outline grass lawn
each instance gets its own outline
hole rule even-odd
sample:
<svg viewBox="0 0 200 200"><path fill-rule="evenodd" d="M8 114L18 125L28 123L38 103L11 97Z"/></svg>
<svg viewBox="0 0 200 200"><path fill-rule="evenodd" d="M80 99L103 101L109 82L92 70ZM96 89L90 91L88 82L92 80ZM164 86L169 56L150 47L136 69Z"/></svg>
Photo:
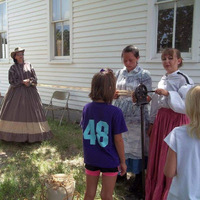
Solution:
<svg viewBox="0 0 200 200"><path fill-rule="evenodd" d="M76 192L80 194L79 199L83 199L85 188L85 179L82 146L82 133L79 125L67 123L59 127L57 121L51 121L50 119L49 123L54 135L53 139L49 141L45 141L41 143L35 143L31 144L27 143L16 143L0 141L0 200L41 200L41 187L44 182L46 176L59 173L72 174L76 182ZM118 184L115 190L114 199L120 200L124 198L127 194L125 187ZM99 183L96 199L100 199L99 192L100 194L100 185Z"/></svg>

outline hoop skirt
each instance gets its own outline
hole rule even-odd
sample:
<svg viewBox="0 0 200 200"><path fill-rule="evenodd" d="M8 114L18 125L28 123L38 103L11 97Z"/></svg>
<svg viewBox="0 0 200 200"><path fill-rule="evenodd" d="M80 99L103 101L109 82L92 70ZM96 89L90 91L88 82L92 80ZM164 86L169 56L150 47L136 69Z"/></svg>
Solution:
<svg viewBox="0 0 200 200"><path fill-rule="evenodd" d="M36 75L34 70L29 63L22 64L24 65L16 64L12 65L9 71L9 80L10 86L4 100L0 114L0 140L19 142L31 142L29 143L50 139L53 135L50 129L44 113L41 100L38 92L36 87L37 81ZM24 79L31 79L31 85L27 87L23 83Z"/></svg>

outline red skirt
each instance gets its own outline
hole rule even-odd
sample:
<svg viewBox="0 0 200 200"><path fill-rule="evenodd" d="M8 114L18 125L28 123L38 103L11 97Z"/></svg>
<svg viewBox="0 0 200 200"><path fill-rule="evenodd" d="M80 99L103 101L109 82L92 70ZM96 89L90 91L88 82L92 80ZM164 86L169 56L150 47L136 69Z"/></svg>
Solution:
<svg viewBox="0 0 200 200"><path fill-rule="evenodd" d="M150 137L149 154L146 179L145 190L145 200L165 200L167 199L168 191L169 191L172 179L170 178L165 177L164 172L164 167L166 159L168 148L167 144L164 141L164 139L175 127L190 123L188 117L184 114L176 113L172 110L171 109L161 108L158 112L156 119L153 126L152 132Z"/></svg>

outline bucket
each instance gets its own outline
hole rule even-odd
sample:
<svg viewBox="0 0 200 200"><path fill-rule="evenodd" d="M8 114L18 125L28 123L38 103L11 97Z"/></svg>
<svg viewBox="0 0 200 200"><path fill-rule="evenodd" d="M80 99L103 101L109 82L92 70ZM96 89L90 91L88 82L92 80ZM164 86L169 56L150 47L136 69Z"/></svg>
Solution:
<svg viewBox="0 0 200 200"><path fill-rule="evenodd" d="M55 174L50 176L46 179L45 184L47 191L46 189L47 200L72 200L73 198L74 193L75 189L75 182L74 177L63 174Z"/></svg>

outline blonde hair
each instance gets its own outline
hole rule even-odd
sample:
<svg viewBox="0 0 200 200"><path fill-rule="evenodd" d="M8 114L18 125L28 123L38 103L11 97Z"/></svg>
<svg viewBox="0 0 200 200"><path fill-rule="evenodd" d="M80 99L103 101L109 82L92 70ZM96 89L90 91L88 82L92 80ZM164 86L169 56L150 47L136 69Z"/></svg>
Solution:
<svg viewBox="0 0 200 200"><path fill-rule="evenodd" d="M186 113L190 120L190 122L187 126L188 130L188 134L192 137L196 137L195 136L199 139L200 139L200 101L199 103L200 95L200 85L194 87L189 90L186 96L186 103L185 101L186 109Z"/></svg>
<svg viewBox="0 0 200 200"><path fill-rule="evenodd" d="M116 90L116 79L112 70L108 68L104 69L101 69L99 73L96 73L93 77L91 84L91 91L89 95L90 98L94 101L102 100L106 103L107 103L111 104Z"/></svg>

